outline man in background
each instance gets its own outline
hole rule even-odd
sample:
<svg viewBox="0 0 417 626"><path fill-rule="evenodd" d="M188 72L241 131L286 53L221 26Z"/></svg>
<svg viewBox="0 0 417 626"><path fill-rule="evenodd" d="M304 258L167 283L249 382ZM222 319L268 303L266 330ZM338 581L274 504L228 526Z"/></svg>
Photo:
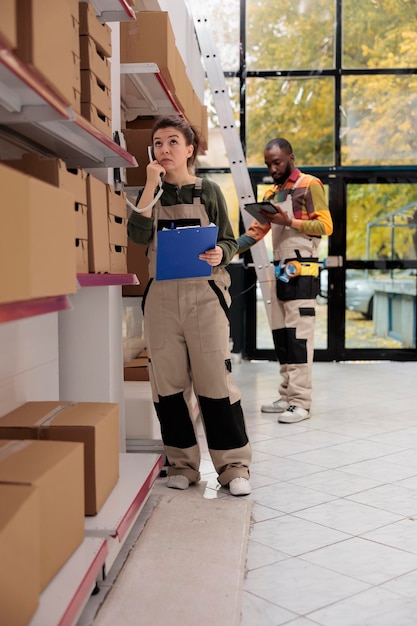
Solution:
<svg viewBox="0 0 417 626"><path fill-rule="evenodd" d="M264 201L271 201L278 211L273 214L261 210L265 225L254 219L247 231L237 239L240 254L259 241L271 230L276 281L271 296L271 314L272 332L276 355L280 365L281 381L279 387L279 398L271 404L262 406L260 411L278 414L278 421L282 423L294 423L310 418L312 395L312 369L314 350L315 305L319 287L319 274L317 250L322 236L329 235L333 232L333 223L325 197L324 186L318 178L301 172L294 164L295 158L291 144L284 137L270 140L264 150L265 163L275 185L264 195Z"/></svg>

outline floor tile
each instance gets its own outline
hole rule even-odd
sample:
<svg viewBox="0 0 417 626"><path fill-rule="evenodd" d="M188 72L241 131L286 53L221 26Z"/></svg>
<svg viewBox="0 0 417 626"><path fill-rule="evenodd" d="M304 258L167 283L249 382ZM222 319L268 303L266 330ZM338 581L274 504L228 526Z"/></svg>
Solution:
<svg viewBox="0 0 417 626"><path fill-rule="evenodd" d="M417 569L417 563L414 555L401 550L360 538L352 538L334 545L325 547L303 555L304 560L373 585L379 585L413 570Z"/></svg>
<svg viewBox="0 0 417 626"><path fill-rule="evenodd" d="M377 481L369 479L365 477L352 475L341 470L324 470L311 475L292 479L291 482L295 484L319 490L332 495L341 497L346 496L379 486L381 483Z"/></svg>
<svg viewBox="0 0 417 626"><path fill-rule="evenodd" d="M380 510L373 507L341 499L339 499L307 509L295 513L296 516L322 525L328 528L332 528L353 535L362 534L400 520L402 516Z"/></svg>
<svg viewBox="0 0 417 626"><path fill-rule="evenodd" d="M333 603L368 588L366 584L349 577L341 575L324 568L306 562L300 559L292 558L249 572L245 584L245 590L270 602L300 615L304 615L325 605Z"/></svg>
<svg viewBox="0 0 417 626"><path fill-rule="evenodd" d="M347 534L327 527L323 525L303 520L291 515L286 515L280 517L260 522L254 525L250 534L250 538L264 545L268 545L288 555L296 556L349 538Z"/></svg>
<svg viewBox="0 0 417 626"><path fill-rule="evenodd" d="M323 626L416 626L417 602L411 599L401 597L385 589L373 588L314 612L309 615L313 621L316 620Z"/></svg>
<svg viewBox="0 0 417 626"><path fill-rule="evenodd" d="M415 491L395 484L385 485L364 491L360 493L350 495L347 499L357 502L365 504L406 517L417 516L417 499Z"/></svg>
<svg viewBox="0 0 417 626"><path fill-rule="evenodd" d="M417 520L414 518L408 518L363 534L364 538L389 546L395 547L414 554L417 554Z"/></svg>

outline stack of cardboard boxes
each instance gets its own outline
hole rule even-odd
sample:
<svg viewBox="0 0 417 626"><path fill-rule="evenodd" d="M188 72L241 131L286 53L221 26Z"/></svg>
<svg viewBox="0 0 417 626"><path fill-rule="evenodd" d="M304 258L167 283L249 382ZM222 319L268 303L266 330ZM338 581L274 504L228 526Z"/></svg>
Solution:
<svg viewBox="0 0 417 626"><path fill-rule="evenodd" d="M110 273L114 274L127 272L127 247L128 243L127 230L127 217L126 192L116 192L111 185L106 185L107 199L108 228L109 238L109 249Z"/></svg>
<svg viewBox="0 0 417 626"><path fill-rule="evenodd" d="M111 84L110 80L111 30L107 24L101 24L97 18L92 4L75 0L3 0L2 5L2 18L0 26L0 42L7 46L22 61L29 67L47 89L55 93L61 101L75 112L83 116L108 137L112 138Z"/></svg>
<svg viewBox="0 0 417 626"><path fill-rule="evenodd" d="M107 24L102 24L98 21L92 4L85 2L80 2L79 7L80 25L79 23L80 46L81 90L81 114L109 137L112 138L112 119L110 58L112 54L111 29Z"/></svg>
<svg viewBox="0 0 417 626"><path fill-rule="evenodd" d="M136 357L125 363L124 368L124 381L149 381L148 356L146 347L140 351Z"/></svg>
<svg viewBox="0 0 417 626"><path fill-rule="evenodd" d="M207 107L203 105L193 87L187 73L185 64L177 47L168 12L160 11L143 11L136 14L137 20L133 22L121 22L120 27L120 63L126 64L153 63L157 65L163 82L170 93L178 108L184 116L200 134L203 149L207 148L208 132ZM136 156L139 166L135 168L129 168L126 173L128 186L144 186L146 178L146 166L148 162L146 148L150 141L150 132L154 119L140 119L126 122L125 138L128 151Z"/></svg>
<svg viewBox="0 0 417 626"><path fill-rule="evenodd" d="M178 50L168 11L141 11L136 14L137 20L133 22L124 22L120 24L120 63L125 64L154 63L158 66L161 79L169 92L178 109L197 131L200 135L202 148L206 150L208 142L208 130L207 107L203 105L188 76L185 64ZM156 118L148 117L127 121L123 130L127 149L138 160L138 167L126 169L127 187L144 187L146 180L146 167L149 162L147 148L151 143L151 130ZM142 296L149 278L145 246L137 245L129 240L127 252L127 270L137 275L140 284L123 286L123 296Z"/></svg>
<svg viewBox="0 0 417 626"><path fill-rule="evenodd" d="M63 403L50 402L27 402L0 419L0 550L0 613L3 624L26 625L38 607L40 595L70 557L84 540L84 516L97 515L119 480L119 407L113 403Z"/></svg>
<svg viewBox="0 0 417 626"><path fill-rule="evenodd" d="M4 191L2 201L8 210L0 232L0 303L11 302L73 293L77 291L76 273L104 273L123 274L127 272L126 193L114 191L114 187L106 184L81 169L68 169L62 160L27 154L20 159L7 162L7 166L0 162L0 183Z"/></svg>
<svg viewBox="0 0 417 626"><path fill-rule="evenodd" d="M65 0L58 2L54 0L15 0L14 5L16 24L16 48L12 48L17 56L38 75L43 82L76 112L80 112L80 67L79 36L79 12L77 0ZM6 4L10 7L12 3L8 0Z"/></svg>

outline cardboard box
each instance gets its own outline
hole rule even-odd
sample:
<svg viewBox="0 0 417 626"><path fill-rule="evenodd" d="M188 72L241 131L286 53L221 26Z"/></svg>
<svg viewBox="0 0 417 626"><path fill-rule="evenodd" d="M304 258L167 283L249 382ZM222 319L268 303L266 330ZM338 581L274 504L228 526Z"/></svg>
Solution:
<svg viewBox="0 0 417 626"><path fill-rule="evenodd" d="M123 296L143 296L149 280L148 261L146 254L146 246L142 245L136 244L129 239L127 249L127 272L136 275L139 281L139 285L126 285L122 287L122 292Z"/></svg>
<svg viewBox="0 0 417 626"><path fill-rule="evenodd" d="M88 209L87 205L77 203L74 205L75 215L75 236L77 239L88 240Z"/></svg>
<svg viewBox="0 0 417 626"><path fill-rule="evenodd" d="M47 158L31 153L22 154L22 158L15 162L7 162L8 165L38 179L46 182L72 194L74 198L74 202L87 205L87 186L86 188L87 173L83 169L77 168L69 169L64 161L58 158Z"/></svg>
<svg viewBox="0 0 417 626"><path fill-rule="evenodd" d="M89 271L93 273L110 273L109 237L108 228L107 205L107 198L106 185L90 174L87 179L88 224L89 228L88 238L89 246Z"/></svg>
<svg viewBox="0 0 417 626"><path fill-rule="evenodd" d="M70 8L71 15L76 19L77 23L79 22L79 0L66 0Z"/></svg>
<svg viewBox="0 0 417 626"><path fill-rule="evenodd" d="M16 0L2 0L1 7L0 36L0 40L13 51L17 45L17 32L16 9Z"/></svg>
<svg viewBox="0 0 417 626"><path fill-rule="evenodd" d="M115 274L127 274L127 246L122 246L114 244L110 244L110 273Z"/></svg>
<svg viewBox="0 0 417 626"><path fill-rule="evenodd" d="M93 104L89 103L81 103L81 115L86 119L92 123L95 127L105 135L111 139L113 138L112 131L112 126L111 119L99 111Z"/></svg>
<svg viewBox="0 0 417 626"><path fill-rule="evenodd" d="M131 360L124 365L124 381L144 381L149 380L148 358L144 356L139 357Z"/></svg>
<svg viewBox="0 0 417 626"><path fill-rule="evenodd" d="M32 68L63 101L71 106L74 100L74 94L76 70L74 66L74 55L68 53L72 50L73 32L76 23L77 29L79 24L73 21L69 3L52 0L16 0L17 16L17 42L16 53L18 57Z"/></svg>
<svg viewBox="0 0 417 626"><path fill-rule="evenodd" d="M134 119L126 122L126 129L141 129L146 130L144 129L152 130L153 127L156 121L155 117L138 117Z"/></svg>
<svg viewBox="0 0 417 626"><path fill-rule="evenodd" d="M116 192L112 185L106 185L108 212L110 215L117 216L123 218L127 218L126 192L122 191Z"/></svg>
<svg viewBox="0 0 417 626"><path fill-rule="evenodd" d="M80 46L79 27L78 6L77 9L77 15L73 16L71 4L70 6L71 17L72 23L72 42L71 49L74 54L78 60L78 72L80 69Z"/></svg>
<svg viewBox="0 0 417 626"><path fill-rule="evenodd" d="M169 13L164 11L142 11L137 14L137 21L120 22L120 63L124 64L133 63L156 63L169 90L174 93L176 85L176 46L174 34L169 17Z"/></svg>
<svg viewBox="0 0 417 626"><path fill-rule="evenodd" d="M25 440L19 441L2 440L0 444L0 483L31 485L37 487L40 500L40 585L41 591L45 588L84 539L84 457L83 444L70 442L32 441Z"/></svg>
<svg viewBox="0 0 417 626"><path fill-rule="evenodd" d="M127 151L135 157L138 163L138 167L130 168L126 168L127 186L144 186L146 182L146 167L149 162L148 151L148 146L151 145L152 131L150 128L140 129L136 128L134 129L131 128L123 130L127 148Z"/></svg>
<svg viewBox="0 0 417 626"><path fill-rule="evenodd" d="M88 2L79 2L79 32L80 36L90 36L95 42L104 57L112 57L111 28L106 24L102 24L97 17L93 5Z"/></svg>
<svg viewBox="0 0 417 626"><path fill-rule="evenodd" d="M38 490L32 486L16 484L0 484L0 609L1 623L5 625L26 626L38 607L41 586L40 581L40 504Z"/></svg>
<svg viewBox="0 0 417 626"><path fill-rule="evenodd" d="M84 446L85 506L85 515L95 515L100 509L119 479L119 405L115 403L97 402L80 402L76 403L52 401L38 402L27 402L0 419L0 439L28 439L81 442Z"/></svg>
<svg viewBox="0 0 417 626"><path fill-rule="evenodd" d="M112 107L110 90L98 77L89 70L81 70L81 103L90 103L101 113L110 120L112 116Z"/></svg>
<svg viewBox="0 0 417 626"><path fill-rule="evenodd" d="M89 70L109 89L111 89L111 68L110 61L107 57L103 56L100 49L94 40L89 35L79 36L80 48L80 70Z"/></svg>
<svg viewBox="0 0 417 626"><path fill-rule="evenodd" d="M108 216L109 237L109 241L110 245L120 246L126 249L128 244L127 229L127 219L110 214Z"/></svg>
<svg viewBox="0 0 417 626"><path fill-rule="evenodd" d="M176 54L176 85L174 98L182 112L184 113L187 118L193 103L193 86L188 76L185 64L180 54L177 49Z"/></svg>
<svg viewBox="0 0 417 626"><path fill-rule="evenodd" d="M206 105L202 105L201 112L201 117L202 115L201 122L201 144L203 149L206 150L208 149L209 130L208 127L208 110Z"/></svg>
<svg viewBox="0 0 417 626"><path fill-rule="evenodd" d="M19 172L0 163L0 184L2 191L0 203L2 218L0 226L0 303L26 300L73 293L77 291L76 273L75 226L74 197L68 193L51 185Z"/></svg>
<svg viewBox="0 0 417 626"><path fill-rule="evenodd" d="M76 270L77 274L82 274L89 273L89 262L88 243L88 239L78 239L78 237L75 241L76 251Z"/></svg>

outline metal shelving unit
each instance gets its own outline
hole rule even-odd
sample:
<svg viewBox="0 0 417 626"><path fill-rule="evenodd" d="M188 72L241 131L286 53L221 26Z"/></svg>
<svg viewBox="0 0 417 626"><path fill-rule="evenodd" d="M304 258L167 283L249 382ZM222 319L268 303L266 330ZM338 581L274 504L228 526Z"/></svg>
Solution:
<svg viewBox="0 0 417 626"><path fill-rule="evenodd" d="M135 158L70 107L6 46L4 42L0 41L0 160L21 158L24 153L33 152L44 156L60 158L71 168L125 168L138 166ZM41 594L39 606L29 626L75 626L96 584L103 580L114 562L148 498L153 485L163 466L163 456L156 451L141 454L120 453L120 478L98 515L85 519L85 537L82 543ZM91 324L99 310L110 326L119 323L117 302L121 285L139 284L134 274L78 274L79 293L19 302L0 304L0 323L53 312L73 317L79 322L81 308ZM137 15L126 0L90 0L101 23L135 20ZM160 89L156 104L162 106L162 100L170 101L171 111L175 110L174 101L155 69L153 79ZM118 343L112 335L105 349L109 355ZM114 376L118 363L107 376ZM100 307L104 302L108 308L104 311ZM91 349L91 343L86 342L85 349ZM93 351L92 358L100 359ZM60 354L60 370L63 361Z"/></svg>
<svg viewBox="0 0 417 626"><path fill-rule="evenodd" d="M183 117L183 113L180 109L173 95L164 80L160 72L158 65L154 63L129 63L120 65L121 94L122 106L127 120L130 121L139 116L179 115Z"/></svg>
<svg viewBox="0 0 417 626"><path fill-rule="evenodd" d="M41 595L39 607L28 626L71 626L76 623L98 581L103 580L120 551L149 496L150 491L162 467L162 456L155 454L120 454L120 479L97 515L85 518L85 537L83 542L61 569Z"/></svg>
<svg viewBox="0 0 417 626"><path fill-rule="evenodd" d="M102 23L109 22L133 21L137 19L134 10L126 0L90 0L90 2L94 7L98 18Z"/></svg>
<svg viewBox="0 0 417 626"><path fill-rule="evenodd" d="M69 167L92 168L137 167L136 159L87 120L68 106L38 78L36 74L0 42L0 159L11 158L20 158L21 154L30 151L51 157L58 157L64 160Z"/></svg>

